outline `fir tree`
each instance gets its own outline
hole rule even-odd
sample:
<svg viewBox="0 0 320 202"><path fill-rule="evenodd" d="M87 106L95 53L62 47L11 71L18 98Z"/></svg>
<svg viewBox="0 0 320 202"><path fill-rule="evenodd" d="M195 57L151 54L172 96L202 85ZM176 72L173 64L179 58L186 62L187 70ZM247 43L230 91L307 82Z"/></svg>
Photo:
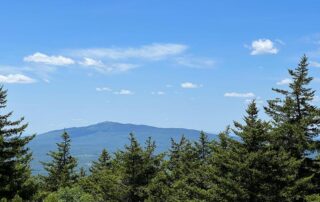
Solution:
<svg viewBox="0 0 320 202"><path fill-rule="evenodd" d="M203 162L207 162L207 158L211 155L211 142L209 140L207 135L202 131L201 131L200 135L199 140L195 142L195 148L198 155L199 160Z"/></svg>
<svg viewBox="0 0 320 202"><path fill-rule="evenodd" d="M77 160L70 154L71 140L67 132L65 130L61 136L63 140L61 143L57 143L58 151L51 151L48 155L52 158L52 162L42 162L44 169L48 172L48 176L43 176L46 183L48 191L55 191L62 187L66 187L70 186L76 182L77 176L75 169L77 166Z"/></svg>
<svg viewBox="0 0 320 202"><path fill-rule="evenodd" d="M109 154L106 149L103 149L101 154L98 159L98 161L94 161L93 160L92 165L90 169L90 172L94 174L94 173L98 173L98 172L106 169L110 169L111 167L111 158Z"/></svg>
<svg viewBox="0 0 320 202"><path fill-rule="evenodd" d="M310 83L313 79L308 73L308 58L304 55L297 67L293 70L289 70L289 74L291 77L291 82L288 90L274 89L273 90L283 96L283 99L279 98L268 101L268 105L265 109L267 114L272 118L274 128L273 135L273 145L277 148L282 148L290 153L294 157L302 161L297 178L297 190L291 192L302 197L307 194L316 193L320 190L319 182L320 176L315 171L320 169L319 165L319 161L309 156L320 149L320 141L314 137L319 136L320 128L320 110L312 102L315 96L315 91L309 87ZM312 180L315 187L306 186L301 184L301 182L305 182L305 184L310 185Z"/></svg>
<svg viewBox="0 0 320 202"><path fill-rule="evenodd" d="M319 141L313 138L319 135L320 129L319 127L320 123L320 110L315 106L311 104L314 99L315 91L308 87L313 78L308 75L308 59L304 54L297 68L293 70L288 70L291 77L292 81L289 85L289 90L276 89L272 89L276 92L284 96L284 99L277 98L273 100L268 100L268 105L265 109L267 114L273 119L273 124L279 132L276 139L278 146L281 146L288 150L295 156L300 159L320 148Z"/></svg>
<svg viewBox="0 0 320 202"><path fill-rule="evenodd" d="M228 127L225 131L219 134L219 139L213 142L213 153L209 160L209 165L206 172L207 172L209 184L208 186L209 188L206 192L206 196L212 199L212 201L248 201L248 194L246 190L243 186L239 177L242 173L245 163L244 163L241 155L242 151L241 143L233 139L229 136L230 128Z"/></svg>
<svg viewBox="0 0 320 202"><path fill-rule="evenodd" d="M241 171L239 174L240 183L247 194L249 201L284 201L288 190L294 182L292 178L294 179L297 173L297 169L300 164L300 161L290 156L288 152L284 150L274 150L270 140L271 136L271 127L269 123L263 121L258 118L258 110L255 101L253 100L248 107L246 116L244 118L244 124L240 124L239 122L234 122L236 129L234 132L240 139L240 144L237 144L239 153L237 153L240 157L241 161L244 163Z"/></svg>
<svg viewBox="0 0 320 202"><path fill-rule="evenodd" d="M142 201L146 200L148 196L148 192L147 187L150 182L156 175L159 170L162 157L161 155L154 155L155 145L150 138L146 143L146 148L144 149L142 148L136 139L133 134L130 134L130 144L124 147L126 149L117 155L120 159L121 169L123 172L122 176L123 178L123 183L126 187L127 193L124 200L133 202Z"/></svg>
<svg viewBox="0 0 320 202"><path fill-rule="evenodd" d="M12 199L16 195L21 197L24 199L29 199L33 195L34 191L34 187L30 178L31 173L30 168L30 162L32 157L27 146L28 143L32 140L34 136L22 136L22 135L27 127L27 124L23 124L24 118L21 118L15 121L10 120L13 112L9 112L0 116L0 183L1 181L0 190L0 198L5 197L3 198ZM4 110L6 108L7 98L7 92L1 85L0 90L0 110Z"/></svg>

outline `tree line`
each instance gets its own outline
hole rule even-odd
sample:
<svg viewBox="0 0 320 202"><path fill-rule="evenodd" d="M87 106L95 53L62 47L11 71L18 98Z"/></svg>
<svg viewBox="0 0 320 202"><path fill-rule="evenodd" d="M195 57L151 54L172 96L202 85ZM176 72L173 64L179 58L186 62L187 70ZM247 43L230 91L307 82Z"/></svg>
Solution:
<svg viewBox="0 0 320 202"><path fill-rule="evenodd" d="M303 56L296 68L289 70L291 81L287 89L272 89L278 97L267 101L264 111L268 116L268 120L262 120L259 116L259 111L255 100L249 103L243 121L236 121L219 134L217 139L212 140L202 131L197 141L190 141L183 136L177 141L171 140L171 148L165 153L155 153L156 144L150 137L142 146L137 140L133 134L129 135L129 144L112 155L104 148L98 159L94 161L88 171L78 167L77 160L70 152L71 146L71 140L69 134L65 132L61 135L62 141L57 144L57 150L48 154L52 159L48 162L42 162L47 175L31 176L30 162L33 156L27 145L35 136L21 136L28 124L23 124L24 118L10 122L11 112L0 116L0 202L11 201L15 202L22 201L66 202L121 201L135 202L146 201L166 202L185 201L242 201L247 202L312 201L320 201L320 164L318 152L320 148L320 142L318 137L320 129L320 110L315 103L315 91L309 86L312 79L308 72L308 57ZM0 107L3 111L6 106L7 91L0 87Z"/></svg>

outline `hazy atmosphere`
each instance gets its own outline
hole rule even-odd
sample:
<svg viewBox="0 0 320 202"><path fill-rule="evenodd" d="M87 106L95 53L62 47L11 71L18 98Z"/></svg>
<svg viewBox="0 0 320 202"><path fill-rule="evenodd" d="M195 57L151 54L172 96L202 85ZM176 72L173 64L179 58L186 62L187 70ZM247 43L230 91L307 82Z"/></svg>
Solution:
<svg viewBox="0 0 320 202"><path fill-rule="evenodd" d="M287 69L295 66L300 57L305 53L310 57L310 72L316 77L320 77L320 64L319 1L304 1L270 1L266 2L248 1L140 1L122 1L94 1L90 3L83 1L3 1L0 8L0 22L1 26L0 41L0 81L10 91L8 109L15 109L15 116L25 116L29 123L27 133L40 133L72 126L82 126L105 121L112 121L153 125L163 127L180 127L197 129L216 133L222 130L234 120L241 118L248 101L255 98L259 105L265 104L265 100L273 97L271 88L289 83ZM320 86L319 78L312 83L316 89Z"/></svg>

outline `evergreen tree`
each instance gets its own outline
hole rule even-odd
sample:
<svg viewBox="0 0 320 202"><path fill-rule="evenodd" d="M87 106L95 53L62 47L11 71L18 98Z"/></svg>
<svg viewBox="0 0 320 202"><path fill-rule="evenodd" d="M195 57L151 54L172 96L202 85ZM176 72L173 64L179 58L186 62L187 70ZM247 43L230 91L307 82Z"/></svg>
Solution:
<svg viewBox="0 0 320 202"><path fill-rule="evenodd" d="M230 128L228 127L225 131L219 134L219 139L214 141L213 146L213 153L209 160L209 165L207 168L208 181L209 185L208 184L209 189L206 191L206 195L214 201L248 201L248 194L246 190L243 186L239 177L242 173L243 169L245 166L241 155L242 151L241 143L233 139L229 136Z"/></svg>
<svg viewBox="0 0 320 202"><path fill-rule="evenodd" d="M31 173L30 166L30 162L32 157L27 146L28 143L32 140L34 136L21 136L27 127L27 124L23 124L24 118L20 118L19 120L13 121L10 120L13 112L9 112L0 116L0 185L0 198L5 197L3 198L11 199L15 196L17 197L21 197L26 200L32 196L34 192L34 186L30 178ZM3 89L3 85L0 88L0 110L4 111L6 107L7 99L7 91Z"/></svg>
<svg viewBox="0 0 320 202"><path fill-rule="evenodd" d="M83 167L80 168L79 177L81 178L85 177L87 175L86 172L85 168Z"/></svg>
<svg viewBox="0 0 320 202"><path fill-rule="evenodd" d="M73 185L76 181L78 176L75 171L75 169L77 166L77 160L70 154L71 140L67 132L65 130L61 136L63 140L61 143L57 143L58 151L51 151L48 155L52 158L52 162L42 162L44 169L48 172L48 176L43 176L48 190L51 191L57 191L61 187L67 187Z"/></svg>
<svg viewBox="0 0 320 202"><path fill-rule="evenodd" d="M273 100L268 100L268 105L265 109L267 114L273 119L273 123L278 132L275 143L289 151L295 156L300 159L320 148L319 140L314 139L319 134L320 130L319 126L320 124L320 109L311 104L314 99L315 91L308 87L313 78L308 75L308 59L304 54L297 68L293 70L288 70L291 77L292 81L289 85L289 90L276 89L272 89L276 92L284 96L284 99L277 98Z"/></svg>
<svg viewBox="0 0 320 202"><path fill-rule="evenodd" d="M110 169L111 167L111 158L109 154L106 149L103 149L101 154L98 159L98 161L93 161L90 170L91 173L98 173L98 172L106 169Z"/></svg>
<svg viewBox="0 0 320 202"><path fill-rule="evenodd" d="M200 135L199 140L195 142L195 148L198 155L198 159L203 163L207 162L208 157L211 155L211 142L209 140L207 135L202 131L201 131Z"/></svg>
<svg viewBox="0 0 320 202"><path fill-rule="evenodd" d="M292 80L288 90L274 89L273 90L283 96L283 99L279 98L268 101L268 105L265 109L267 114L271 117L274 128L273 135L273 145L277 148L282 148L290 153L294 157L302 161L296 181L296 190L291 190L292 193L302 198L307 194L316 193L320 191L319 181L320 177L316 171L320 169L319 165L319 161L310 157L312 154L320 149L320 141L314 137L319 136L320 128L320 110L311 102L314 100L315 92L309 86L313 78L308 75L308 58L304 55L297 67L293 70L288 70ZM310 187L311 182L316 185L314 187ZM303 181L305 185L301 184Z"/></svg>
<svg viewBox="0 0 320 202"><path fill-rule="evenodd" d="M108 169L105 169L98 172L88 176L80 179L79 182L80 187L88 193L89 193L94 197L95 201L101 202L110 201L123 201L123 198L125 198L126 192L126 188L122 183L121 179L122 180L121 176L117 171Z"/></svg>
<svg viewBox="0 0 320 202"><path fill-rule="evenodd" d="M124 200L134 202L143 201L147 199L148 195L148 191L147 187L150 182L156 175L159 170L162 158L162 155L154 155L155 145L150 138L146 143L146 148L142 148L136 139L133 134L130 134L130 144L126 146L124 151L122 151L117 155L120 159L121 169L123 173L122 175L123 179L123 183L126 187L127 193Z"/></svg>
<svg viewBox="0 0 320 202"><path fill-rule="evenodd" d="M271 134L271 127L269 123L263 121L258 118L258 110L255 101L252 101L249 105L247 111L246 109L247 114L244 118L244 124L240 124L239 122L234 122L236 129L234 132L240 139L240 144L236 144L241 148L238 151L243 163L243 167L239 175L241 185L248 195L248 201L285 201L288 196L288 190L292 188L291 186L294 182L293 180L297 173L297 169L300 164L300 161L290 156L288 152L284 150L274 150L270 140Z"/></svg>
<svg viewBox="0 0 320 202"><path fill-rule="evenodd" d="M157 200L155 198L161 198L161 201L179 201L194 200L197 198L197 194L194 184L197 179L196 172L195 170L197 165L201 165L197 161L197 156L198 154L196 150L192 145L192 143L183 136L182 136L180 140L177 142L171 139L171 148L169 152L169 160L162 169L157 175L152 182L149 187L150 194L149 201Z"/></svg>

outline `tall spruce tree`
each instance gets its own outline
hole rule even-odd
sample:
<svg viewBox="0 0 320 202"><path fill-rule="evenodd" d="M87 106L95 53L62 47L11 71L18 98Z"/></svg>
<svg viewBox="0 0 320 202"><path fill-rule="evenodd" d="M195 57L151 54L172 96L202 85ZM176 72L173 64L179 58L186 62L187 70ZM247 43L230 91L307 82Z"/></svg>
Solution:
<svg viewBox="0 0 320 202"><path fill-rule="evenodd" d="M239 122L234 122L235 128L234 132L240 139L240 144L236 144L241 148L238 149L241 161L244 163L242 169L239 173L240 184L248 195L248 201L285 201L288 196L288 189L292 189L291 184L295 183L292 179L297 173L297 169L300 164L300 161L289 155L291 154L284 150L274 150L270 140L271 134L271 127L269 123L261 120L258 117L258 110L254 99L249 105L246 111L247 113L244 119L244 124L240 124Z"/></svg>
<svg viewBox="0 0 320 202"><path fill-rule="evenodd" d="M65 130L61 136L63 140L61 143L57 143L58 151L50 151L48 155L52 158L52 162L42 162L44 169L49 173L44 178L48 191L56 191L62 187L68 187L72 185L76 182L78 175L75 170L77 166L77 160L70 154L71 141L70 137Z"/></svg>
<svg viewBox="0 0 320 202"><path fill-rule="evenodd" d="M319 161L311 157L313 153L320 149L320 141L316 138L320 132L320 110L313 103L315 95L315 91L309 87L310 83L313 79L308 73L308 58L304 55L296 68L288 71L292 81L291 81L287 90L277 89L272 89L284 97L268 101L268 105L265 109L266 113L271 117L274 128L273 133L273 145L278 148L281 148L289 152L294 157L302 161L297 177L296 186L296 190L290 190L298 197L302 198L307 194L316 193L320 191L319 180L319 173L314 172L320 169L319 165ZM315 185L312 188L311 183Z"/></svg>
<svg viewBox="0 0 320 202"><path fill-rule="evenodd" d="M123 183L126 187L127 193L123 200L132 202L145 201L148 197L148 186L151 181L156 175L160 168L162 159L162 155L154 155L155 147L154 142L149 139L147 140L145 148L142 148L132 133L131 133L129 138L130 144L125 146L125 150L118 153L117 158L119 158L121 166L123 181Z"/></svg>
<svg viewBox="0 0 320 202"><path fill-rule="evenodd" d="M219 139L213 142L213 152L209 160L209 165L207 168L209 187L206 194L214 201L248 201L248 194L243 184L242 186L240 175L241 177L245 164L241 155L242 151L241 143L234 139L230 137L230 127L227 127L227 129L219 134Z"/></svg>
<svg viewBox="0 0 320 202"><path fill-rule="evenodd" d="M10 120L13 112L11 112L0 115L0 199L3 198L12 199L16 195L20 195L24 200L30 199L34 192L34 188L30 180L31 171L30 168L30 162L32 157L27 144L32 140L34 136L22 136L22 135L27 127L27 124L23 124L24 118L20 118L19 120L13 121ZM4 111L6 107L7 99L7 91L3 89L3 86L0 86L0 110Z"/></svg>
<svg viewBox="0 0 320 202"><path fill-rule="evenodd" d="M308 58L304 55L297 67L293 70L288 70L292 80L288 90L278 89L272 89L276 92L285 97L283 99L279 98L268 101L268 105L265 109L266 113L272 118L275 128L279 131L276 137L276 143L280 146L291 152L295 156L300 159L320 148L319 140L314 138L319 135L320 129L320 111L312 102L315 96L315 91L310 88L309 85L313 78L308 75Z"/></svg>
<svg viewBox="0 0 320 202"><path fill-rule="evenodd" d="M208 161L206 161L211 154L211 143L208 138L208 135L207 135L202 131L201 130L199 140L195 142L195 146L196 152L198 156L197 158L204 163L206 162Z"/></svg>

